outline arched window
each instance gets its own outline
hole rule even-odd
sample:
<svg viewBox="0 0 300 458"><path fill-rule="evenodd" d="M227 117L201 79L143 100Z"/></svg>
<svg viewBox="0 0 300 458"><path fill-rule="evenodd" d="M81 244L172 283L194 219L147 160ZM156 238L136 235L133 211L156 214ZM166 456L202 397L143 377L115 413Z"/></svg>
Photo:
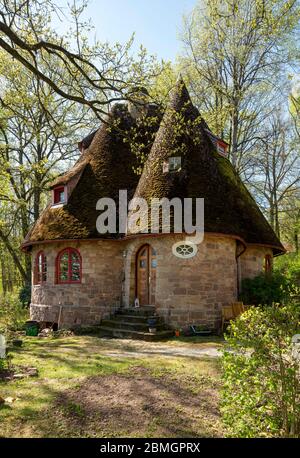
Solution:
<svg viewBox="0 0 300 458"><path fill-rule="evenodd" d="M270 254L266 254L268 255L265 255L264 262L264 270L266 274L268 274L272 272L272 256Z"/></svg>
<svg viewBox="0 0 300 458"><path fill-rule="evenodd" d="M40 284L47 281L47 259L45 254L43 251L39 251L36 256L35 260L34 277L34 283L36 284Z"/></svg>
<svg viewBox="0 0 300 458"><path fill-rule="evenodd" d="M65 248L58 254L56 264L56 275L57 283L81 283L81 258L80 254L76 249L72 248Z"/></svg>

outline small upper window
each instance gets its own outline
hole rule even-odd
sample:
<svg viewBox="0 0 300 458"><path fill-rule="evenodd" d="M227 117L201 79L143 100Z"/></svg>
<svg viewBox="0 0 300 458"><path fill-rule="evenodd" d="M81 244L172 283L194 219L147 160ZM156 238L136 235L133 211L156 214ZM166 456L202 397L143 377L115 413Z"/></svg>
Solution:
<svg viewBox="0 0 300 458"><path fill-rule="evenodd" d="M218 153L226 157L227 157L227 145L221 141L219 141L221 140L217 141L217 149Z"/></svg>
<svg viewBox="0 0 300 458"><path fill-rule="evenodd" d="M165 173L175 171L180 171L181 169L181 157L171 157L167 159L169 160L163 162L163 173Z"/></svg>
<svg viewBox="0 0 300 458"><path fill-rule="evenodd" d="M56 204L64 203L65 201L65 190L63 186L62 187L58 187L54 189L53 203Z"/></svg>
<svg viewBox="0 0 300 458"><path fill-rule="evenodd" d="M47 281L47 260L45 255L43 251L40 251L36 256L35 260L34 279L34 284L40 284Z"/></svg>

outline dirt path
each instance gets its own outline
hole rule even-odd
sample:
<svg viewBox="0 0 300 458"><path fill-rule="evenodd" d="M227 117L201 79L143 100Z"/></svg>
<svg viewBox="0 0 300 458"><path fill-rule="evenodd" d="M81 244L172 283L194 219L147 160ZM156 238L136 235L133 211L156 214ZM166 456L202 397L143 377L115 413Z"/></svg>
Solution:
<svg viewBox="0 0 300 458"><path fill-rule="evenodd" d="M63 425L62 435L72 431L72 436L91 437L110 437L115 435L123 437L217 437L222 435L222 429L220 421L218 383L210 378L203 377L199 379L187 375L183 378L177 374L171 374L166 373L160 377L153 377L149 368L136 367L127 374L116 374L103 377L90 377L78 388L64 391L57 399L55 404L48 413L51 417L51 421L59 428Z"/></svg>
<svg viewBox="0 0 300 458"><path fill-rule="evenodd" d="M183 345L184 344L176 345L171 345L168 343L146 342L142 342L134 340L124 340L114 339L117 348L112 351L108 350L104 350L103 352L106 356L115 357L119 357L121 356L125 358L155 357L159 356L166 357L177 357L200 358L204 358L208 357L212 358L216 358L220 357L223 346L223 344L207 342L208 343L199 343Z"/></svg>

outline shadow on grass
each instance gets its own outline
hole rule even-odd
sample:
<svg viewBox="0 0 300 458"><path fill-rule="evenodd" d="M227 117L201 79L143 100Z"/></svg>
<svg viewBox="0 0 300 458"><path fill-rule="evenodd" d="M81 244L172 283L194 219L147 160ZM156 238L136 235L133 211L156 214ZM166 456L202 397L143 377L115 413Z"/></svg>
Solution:
<svg viewBox="0 0 300 458"><path fill-rule="evenodd" d="M56 340L25 339L23 348L14 348L13 354L18 364L35 365L39 371L39 377L12 382L5 384L6 395L14 396L20 398L11 409L0 409L0 417L6 437L119 437L128 435L132 437L169 437L215 436L219 434L218 428L219 416L217 404L217 390L209 380L201 384L197 378L185 377L183 368L179 373L165 370L159 354L153 354L156 358L152 358L145 363L142 351L139 359L108 357L100 353L108 348L107 343L98 338L76 338ZM185 362L197 371L201 370L204 359L193 357L184 357ZM179 356L178 364L181 368L183 359ZM110 341L109 349L114 348L114 342Z"/></svg>

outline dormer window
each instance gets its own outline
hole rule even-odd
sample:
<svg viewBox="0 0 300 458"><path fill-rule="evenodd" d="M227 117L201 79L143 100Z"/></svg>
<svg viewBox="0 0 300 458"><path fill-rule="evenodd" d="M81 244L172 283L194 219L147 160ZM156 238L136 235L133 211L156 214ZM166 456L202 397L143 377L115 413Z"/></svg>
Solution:
<svg viewBox="0 0 300 458"><path fill-rule="evenodd" d="M178 171L182 170L181 169L181 158L180 156L178 157L172 157L168 158L168 160L163 162L163 173Z"/></svg>
<svg viewBox="0 0 300 458"><path fill-rule="evenodd" d="M62 186L54 188L53 193L53 203L54 205L59 204L65 203L66 200L65 195L65 190L64 186Z"/></svg>
<svg viewBox="0 0 300 458"><path fill-rule="evenodd" d="M227 157L227 144L226 144L223 142L219 140L217 142L217 149L218 153L225 157Z"/></svg>

